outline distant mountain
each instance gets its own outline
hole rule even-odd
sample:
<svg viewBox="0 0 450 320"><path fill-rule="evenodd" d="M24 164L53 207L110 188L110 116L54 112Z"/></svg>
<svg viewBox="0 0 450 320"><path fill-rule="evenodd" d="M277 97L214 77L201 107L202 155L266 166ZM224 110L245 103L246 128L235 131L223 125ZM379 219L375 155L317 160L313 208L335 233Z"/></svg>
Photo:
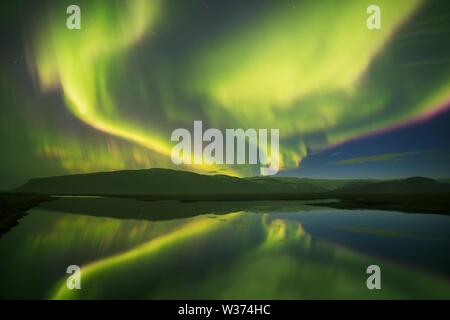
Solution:
<svg viewBox="0 0 450 320"><path fill-rule="evenodd" d="M148 169L146 170L131 170L82 174L33 179L14 191L21 193L34 193L58 195L125 195L129 194L140 195L191 195L200 194L204 195L225 194L274 194L320 193L327 191L327 189L299 179L296 183L288 183L284 180L265 178L239 178L222 175L203 175L190 172L167 169Z"/></svg>
<svg viewBox="0 0 450 320"><path fill-rule="evenodd" d="M204 198L213 199L218 195L217 199L228 199L230 194L232 199L248 199L247 195L256 195L255 199L289 199L296 198L296 195L318 195L322 193L322 197L343 194L382 194L441 193L450 193L450 184L423 177L414 177L401 180L339 180L296 178L290 177L263 177L239 178L223 175L203 175L191 172L157 168L142 170L130 170L71 175L32 179L19 188L13 191L19 193L31 193L57 195L147 195L157 199L165 198L190 199L192 195L200 195Z"/></svg>
<svg viewBox="0 0 450 320"><path fill-rule="evenodd" d="M349 184L354 183L362 183L360 182L369 183L370 183L378 181L380 180L370 179L313 179L305 178L305 181L307 181L313 184L318 186L323 187L331 191L341 188Z"/></svg>
<svg viewBox="0 0 450 320"><path fill-rule="evenodd" d="M359 182L351 183L341 188L335 190L336 193L344 193L353 194L357 193L376 194L382 194L380 193L388 194L401 193L405 194L420 193L450 193L450 184L436 181L434 179L422 177L412 177L401 180L395 180L372 182Z"/></svg>

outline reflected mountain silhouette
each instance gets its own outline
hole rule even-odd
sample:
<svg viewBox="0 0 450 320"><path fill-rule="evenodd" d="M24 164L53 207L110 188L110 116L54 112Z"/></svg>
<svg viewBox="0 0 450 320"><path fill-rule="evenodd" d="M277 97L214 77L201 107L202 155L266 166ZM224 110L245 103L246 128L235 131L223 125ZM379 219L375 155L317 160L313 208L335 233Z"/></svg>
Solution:
<svg viewBox="0 0 450 320"><path fill-rule="evenodd" d="M175 200L155 201L140 201L132 199L111 198L103 197L62 197L54 201L43 203L38 208L50 211L71 214L84 215L122 219L130 219L154 221L158 221L187 218L205 214L213 214L220 215L232 212L244 211L257 213L280 212L310 211L320 209L320 207L308 205L309 204L329 203L334 200L298 201L208 201L184 202Z"/></svg>

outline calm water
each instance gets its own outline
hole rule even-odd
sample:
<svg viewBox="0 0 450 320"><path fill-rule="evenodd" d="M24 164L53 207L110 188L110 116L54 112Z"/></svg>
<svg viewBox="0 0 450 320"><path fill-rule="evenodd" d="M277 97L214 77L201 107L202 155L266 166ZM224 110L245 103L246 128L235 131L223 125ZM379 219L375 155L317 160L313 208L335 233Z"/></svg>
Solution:
<svg viewBox="0 0 450 320"><path fill-rule="evenodd" d="M450 216L423 214L413 214L368 210L339 210L313 206L297 202L220 202L182 203L173 201L155 202L99 198L64 198L36 207L14 228L0 240L0 298L54 298L71 299L94 298L195 299L199 298L220 299L237 299L368 298L450 298ZM66 267L74 264L82 267L81 290L66 290ZM366 286L366 267L373 264L381 266L381 290L368 290Z"/></svg>

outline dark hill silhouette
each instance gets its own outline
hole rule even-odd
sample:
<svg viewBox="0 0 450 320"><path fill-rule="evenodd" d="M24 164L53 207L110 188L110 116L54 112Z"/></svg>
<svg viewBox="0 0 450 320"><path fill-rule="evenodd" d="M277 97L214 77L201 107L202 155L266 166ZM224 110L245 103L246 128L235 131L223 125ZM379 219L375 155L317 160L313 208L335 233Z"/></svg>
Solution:
<svg viewBox="0 0 450 320"><path fill-rule="evenodd" d="M132 170L71 175L32 179L14 192L62 195L125 195L129 194L140 195L180 195L203 194L207 195L216 194L255 194L278 193L282 194L303 193L321 193L327 191L327 189L299 179L297 183L288 183L282 179L249 179L232 177L224 175L203 175L190 172L167 169L149 169L145 170Z"/></svg>
<svg viewBox="0 0 450 320"><path fill-rule="evenodd" d="M362 193L369 194L396 194L437 193L450 193L450 184L439 182L431 178L419 177L413 177L400 180L395 180L376 182L361 182L351 183L334 191L338 193L360 194Z"/></svg>
<svg viewBox="0 0 450 320"><path fill-rule="evenodd" d="M416 177L399 180L339 180L284 177L265 177L239 178L222 175L203 175L190 172L165 169L150 169L146 170L133 170L72 175L33 179L17 189L3 195L5 200L0 199L0 208L5 207L9 212L16 207L21 211L24 196L38 197L40 202L56 198L47 195L71 195L75 196L94 195L132 199L141 201L174 200L179 202L214 201L306 200L320 201L315 205L338 208L357 209L361 208L412 212L450 214L450 184L423 177ZM234 208L236 203L229 204Z"/></svg>

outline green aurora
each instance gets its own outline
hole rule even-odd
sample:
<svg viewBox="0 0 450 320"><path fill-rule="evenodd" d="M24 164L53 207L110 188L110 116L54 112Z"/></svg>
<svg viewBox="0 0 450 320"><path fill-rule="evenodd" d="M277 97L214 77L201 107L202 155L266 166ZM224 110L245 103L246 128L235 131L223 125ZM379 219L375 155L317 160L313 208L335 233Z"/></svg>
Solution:
<svg viewBox="0 0 450 320"><path fill-rule="evenodd" d="M383 263L383 291L371 291L366 289L366 274L360 271L373 262L373 258L347 247L315 237L301 223L323 209L305 207L302 213L291 212L266 214L261 212L234 212L219 216L208 214L191 218L164 221L126 220L49 211L37 209L13 232L6 236L9 242L0 244L6 263L0 266L3 287L0 296L37 298L60 299L130 298L171 299L313 299L319 298L338 299L354 298L363 299L411 299L448 297L450 288L442 275L422 272L388 260L376 260ZM66 286L66 273L62 272L70 261L80 261L83 277L82 290L68 290ZM398 243L415 235L389 233L382 228L371 232L386 233ZM25 274L29 277L34 276L32 289L27 281L17 281ZM425 238L439 237L439 230L433 230ZM414 216L404 214L406 221Z"/></svg>
<svg viewBox="0 0 450 320"><path fill-rule="evenodd" d="M280 149L283 168L295 167L311 153L364 136L429 117L447 108L450 98L449 46L446 42L445 18L430 15L426 8L434 1L408 0L378 0L382 15L382 29L371 31L366 28L366 9L373 1L364 0L334 1L260 1L227 18L208 19L198 11L207 10L202 1L137 1L78 1L82 14L82 30L69 30L65 28L67 2L63 1L44 5L20 28L23 51L24 72L15 74L16 67L2 66L0 87L5 104L1 121L0 142L11 152L2 159L2 167L15 169L1 170L1 187L14 186L27 178L44 175L153 167L174 167L170 159L171 146L170 133L176 128L191 128L194 120L202 120L206 126L217 128L280 128ZM257 166L193 166L185 169L201 172L219 172L244 176L259 173Z"/></svg>

